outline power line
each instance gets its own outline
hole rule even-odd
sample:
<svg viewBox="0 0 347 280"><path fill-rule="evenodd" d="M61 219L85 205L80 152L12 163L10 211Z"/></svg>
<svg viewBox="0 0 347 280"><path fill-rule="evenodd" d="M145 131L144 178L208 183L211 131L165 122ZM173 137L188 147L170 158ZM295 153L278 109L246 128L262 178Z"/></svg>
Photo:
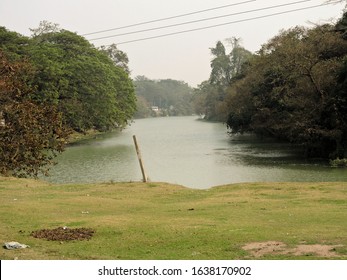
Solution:
<svg viewBox="0 0 347 280"><path fill-rule="evenodd" d="M317 5L301 8L285 11L256 17L240 20L225 23L208 26L199 28L192 29L175 32L160 35L148 37L137 39L116 43L116 45L126 44L136 42L148 40L165 37L181 34L186 33L210 29L222 26L234 24L244 22L256 20L270 17L280 15L311 9L321 7L338 3L338 2L331 2L323 4Z"/></svg>
<svg viewBox="0 0 347 280"><path fill-rule="evenodd" d="M117 37L134 34L140 33L157 30L180 26L195 23L211 20L227 17L244 14L261 11L288 6L300 4L305 2L309 2L313 0L303 0L301 1L300 1L289 3L261 8L245 11L230 14L218 16L207 18L196 20L180 23L163 26L146 29L124 33L112 35L101 37L89 39L89 41L93 41L115 37Z"/></svg>
<svg viewBox="0 0 347 280"><path fill-rule="evenodd" d="M247 1L225 5L207 9L196 11L184 14L157 19L138 23L119 27L115 28L98 31L89 33L83 34L80 36L85 36L102 33L112 31L138 26L162 21L178 18L192 15L206 12L225 8L239 5L246 4L251 2L255 2L257 0L249 0Z"/></svg>

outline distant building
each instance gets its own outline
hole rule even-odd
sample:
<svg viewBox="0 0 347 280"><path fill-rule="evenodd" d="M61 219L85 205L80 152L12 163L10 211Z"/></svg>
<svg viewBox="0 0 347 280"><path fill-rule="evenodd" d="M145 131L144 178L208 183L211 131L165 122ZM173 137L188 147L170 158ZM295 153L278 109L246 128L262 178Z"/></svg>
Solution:
<svg viewBox="0 0 347 280"><path fill-rule="evenodd" d="M157 112L159 112L159 107L157 106L153 106L151 107L152 111Z"/></svg>

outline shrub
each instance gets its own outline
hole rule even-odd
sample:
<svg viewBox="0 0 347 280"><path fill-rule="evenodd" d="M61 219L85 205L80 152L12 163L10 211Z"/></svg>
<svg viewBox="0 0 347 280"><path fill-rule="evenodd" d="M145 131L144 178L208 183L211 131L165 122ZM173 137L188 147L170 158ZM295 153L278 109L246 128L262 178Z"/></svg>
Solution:
<svg viewBox="0 0 347 280"><path fill-rule="evenodd" d="M343 158L343 159L338 158L334 160L330 160L330 165L333 167L347 167L347 158Z"/></svg>

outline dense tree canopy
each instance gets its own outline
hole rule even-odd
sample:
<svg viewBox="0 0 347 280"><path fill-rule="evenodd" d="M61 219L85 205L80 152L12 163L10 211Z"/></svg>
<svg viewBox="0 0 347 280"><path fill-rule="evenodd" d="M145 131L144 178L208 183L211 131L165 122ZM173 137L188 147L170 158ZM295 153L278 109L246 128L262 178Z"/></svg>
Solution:
<svg viewBox="0 0 347 280"><path fill-rule="evenodd" d="M283 31L263 45L257 53L252 54L240 46L239 39L233 38L229 40L232 48L229 53L220 41L211 50L212 57L210 79L200 85L195 94L194 101L196 112L205 115L207 120L217 120L226 122L232 133L253 133L274 137L302 145L308 157L343 158L347 152L347 32L347 14L346 12L336 24L317 25L313 28L296 27Z"/></svg>
<svg viewBox="0 0 347 280"><path fill-rule="evenodd" d="M341 33L335 32L333 26L325 25L310 29L298 27L282 32L265 44L254 58L244 74L244 78L233 85L230 89L228 100L229 115L227 123L234 133L253 132L264 135L268 135L304 145L308 156L343 157L345 152L347 136L346 117L346 92L339 80L344 81L344 68L347 52L347 41L343 40Z"/></svg>
<svg viewBox="0 0 347 280"><path fill-rule="evenodd" d="M138 116L139 117L144 117L148 116L148 111L143 107L147 106L151 107L156 105L159 109L159 115L170 116L190 115L194 112L191 101L193 89L187 84L181 81L169 79L159 80L151 80L143 76L139 76L135 78L134 83L137 97L139 101L138 106L143 109L140 111L146 115Z"/></svg>
<svg viewBox="0 0 347 280"><path fill-rule="evenodd" d="M113 46L109 49L97 49L81 36L66 30L59 29L58 25L46 22L42 22L38 28L32 30L33 36L29 38L0 27L0 48L2 60L0 118L6 124L1 127L2 162L0 173L5 173L37 175L43 165L49 162L54 156L54 151L62 151L67 132L73 130L81 132L91 129L105 131L115 128L124 127L132 117L136 109L136 98L132 81L129 76L126 55ZM22 134L22 140L15 140Z"/></svg>
<svg viewBox="0 0 347 280"><path fill-rule="evenodd" d="M50 103L37 102L35 96L35 89L28 84L35 72L31 65L24 61L14 63L10 63L0 50L0 155L0 174L21 176L32 175L47 171L47 165L54 158L55 154L62 151L68 135L70 131L63 125L63 119L56 106Z"/></svg>
<svg viewBox="0 0 347 280"><path fill-rule="evenodd" d="M0 31L0 38L9 38L0 42L0 47L10 56L27 57L37 70L37 74L30 82L37 87L37 99L43 101L48 100L56 104L63 115L68 126L77 131L83 131L94 128L102 131L124 126L133 115L136 108L136 99L132 82L127 71L125 59L120 67L114 56L117 51L114 45L108 53L105 49L99 50L95 48L85 39L70 31L58 29L57 25L44 22L36 29L32 29L33 38L26 38L16 33L10 32L3 28Z"/></svg>

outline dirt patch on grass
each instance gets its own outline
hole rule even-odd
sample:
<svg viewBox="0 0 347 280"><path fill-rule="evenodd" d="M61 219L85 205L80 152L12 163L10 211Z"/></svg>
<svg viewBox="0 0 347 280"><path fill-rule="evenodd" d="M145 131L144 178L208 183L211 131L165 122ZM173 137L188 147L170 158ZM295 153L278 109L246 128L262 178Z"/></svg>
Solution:
<svg viewBox="0 0 347 280"><path fill-rule="evenodd" d="M307 255L314 255L324 257L336 257L340 256L336 251L337 246L338 247L342 247L342 245L321 245L315 244L317 245L300 245L293 249L292 254L296 256Z"/></svg>
<svg viewBox="0 0 347 280"><path fill-rule="evenodd" d="M326 257L330 258L337 257L342 257L336 251L336 247L342 247L342 245L323 245L319 244L311 245L299 245L293 248L289 248L286 244L282 242L272 241L265 242L256 242L247 244L241 248L251 253L255 257L261 257L265 255L291 255L298 256L313 255L319 257Z"/></svg>
<svg viewBox="0 0 347 280"><path fill-rule="evenodd" d="M52 229L42 229L37 231L33 231L30 235L36 238L45 239L49 241L62 241L83 240L90 240L95 232L93 229L87 228L78 228L72 229L64 227L58 227L60 228Z"/></svg>
<svg viewBox="0 0 347 280"><path fill-rule="evenodd" d="M248 251L255 257L259 257L270 254L282 254L285 250L287 247L287 245L281 242L273 241L270 241L266 242L256 242L247 244L241 249Z"/></svg>

